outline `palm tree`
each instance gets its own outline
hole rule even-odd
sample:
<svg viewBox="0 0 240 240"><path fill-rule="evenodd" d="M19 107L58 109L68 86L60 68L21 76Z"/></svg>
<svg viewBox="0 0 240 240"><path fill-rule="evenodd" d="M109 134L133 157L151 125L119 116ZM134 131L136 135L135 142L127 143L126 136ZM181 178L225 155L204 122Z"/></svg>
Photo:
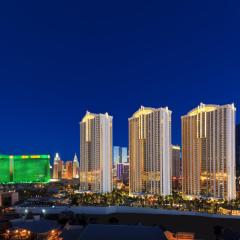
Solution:
<svg viewBox="0 0 240 240"><path fill-rule="evenodd" d="M159 207L161 208L164 207L164 200L163 196L159 195L157 199L158 208Z"/></svg>

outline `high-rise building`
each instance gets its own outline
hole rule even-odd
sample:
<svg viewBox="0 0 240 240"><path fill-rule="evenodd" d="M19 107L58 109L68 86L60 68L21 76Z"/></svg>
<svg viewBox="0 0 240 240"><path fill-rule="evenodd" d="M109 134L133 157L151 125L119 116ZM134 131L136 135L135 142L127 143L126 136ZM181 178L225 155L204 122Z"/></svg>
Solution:
<svg viewBox="0 0 240 240"><path fill-rule="evenodd" d="M53 169L53 177L54 179L58 179L58 167L60 159L60 157L58 153L57 152L54 158Z"/></svg>
<svg viewBox="0 0 240 240"><path fill-rule="evenodd" d="M63 162L60 157L59 153L56 153L55 158L54 156L53 171L53 178L56 179L60 179L62 178L63 166Z"/></svg>
<svg viewBox="0 0 240 240"><path fill-rule="evenodd" d="M172 145L172 189L176 191L179 191L181 188L181 150L180 146L174 145Z"/></svg>
<svg viewBox="0 0 240 240"><path fill-rule="evenodd" d="M123 184L128 186L129 184L129 163L118 163L116 167L116 179L117 181L121 181Z"/></svg>
<svg viewBox="0 0 240 240"><path fill-rule="evenodd" d="M236 166L239 173L240 171L240 124L237 124L236 127Z"/></svg>
<svg viewBox="0 0 240 240"><path fill-rule="evenodd" d="M123 172L122 179L123 183L125 186L129 186L129 163L123 163Z"/></svg>
<svg viewBox="0 0 240 240"><path fill-rule="evenodd" d="M180 146L174 145L172 145L172 176L175 177L181 177L181 150Z"/></svg>
<svg viewBox="0 0 240 240"><path fill-rule="evenodd" d="M80 123L80 191L107 192L112 192L112 116L108 115L108 113L104 114L95 114L88 112L86 114Z"/></svg>
<svg viewBox="0 0 240 240"><path fill-rule="evenodd" d="M115 167L119 162L120 164L120 147L118 146L113 146L113 167Z"/></svg>
<svg viewBox="0 0 240 240"><path fill-rule="evenodd" d="M73 178L79 178L79 162L76 154L74 155L73 164Z"/></svg>
<svg viewBox="0 0 240 240"><path fill-rule="evenodd" d="M181 150L180 146L174 145L172 145L172 188L174 191L178 191L182 190L181 184L182 182L182 169L181 154Z"/></svg>
<svg viewBox="0 0 240 240"><path fill-rule="evenodd" d="M62 174L62 179L66 179L71 180L73 177L73 162L71 161L66 161L64 165L63 163Z"/></svg>
<svg viewBox="0 0 240 240"><path fill-rule="evenodd" d="M239 195L240 191L240 124L237 124L236 127L236 175L237 179L236 184L236 190Z"/></svg>
<svg viewBox="0 0 240 240"><path fill-rule="evenodd" d="M118 163L116 167L117 168L116 172L116 176L117 180L122 180L124 167L123 163Z"/></svg>
<svg viewBox="0 0 240 240"><path fill-rule="evenodd" d="M127 147L114 146L113 149L113 165L116 166L116 164L121 163L126 163L128 162L128 158Z"/></svg>
<svg viewBox="0 0 240 240"><path fill-rule="evenodd" d="M128 152L127 147L122 147L121 150L120 154L121 158L120 157L121 163L123 163L123 164L128 162Z"/></svg>
<svg viewBox="0 0 240 240"><path fill-rule="evenodd" d="M141 107L129 120L129 150L130 172L130 192L134 194L143 193L167 195L171 194L172 190L171 181L172 177L171 166L171 111L167 108L151 108Z"/></svg>
<svg viewBox="0 0 240 240"><path fill-rule="evenodd" d="M235 199L236 195L235 174L236 169L235 164L235 114L236 110L234 104L221 106L217 105L206 105L201 103L199 106L191 111L186 115L182 117L182 143L183 193L189 195L193 195L219 198L228 200Z"/></svg>
<svg viewBox="0 0 240 240"><path fill-rule="evenodd" d="M122 180L122 177L123 171L121 171L121 169L123 170L123 164L127 164L128 162L128 156L127 147L114 146L113 149L113 168L112 172L113 180L113 185L114 189L117 185L117 182Z"/></svg>

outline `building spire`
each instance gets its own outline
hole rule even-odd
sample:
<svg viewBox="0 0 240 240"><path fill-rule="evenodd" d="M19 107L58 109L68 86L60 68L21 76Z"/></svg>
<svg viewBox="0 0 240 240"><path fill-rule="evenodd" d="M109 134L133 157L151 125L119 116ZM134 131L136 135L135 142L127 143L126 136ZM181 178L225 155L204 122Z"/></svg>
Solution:
<svg viewBox="0 0 240 240"><path fill-rule="evenodd" d="M60 161L61 159L59 153L56 153L54 158L54 162Z"/></svg>
<svg viewBox="0 0 240 240"><path fill-rule="evenodd" d="M75 153L73 162L78 162L78 158L76 153Z"/></svg>

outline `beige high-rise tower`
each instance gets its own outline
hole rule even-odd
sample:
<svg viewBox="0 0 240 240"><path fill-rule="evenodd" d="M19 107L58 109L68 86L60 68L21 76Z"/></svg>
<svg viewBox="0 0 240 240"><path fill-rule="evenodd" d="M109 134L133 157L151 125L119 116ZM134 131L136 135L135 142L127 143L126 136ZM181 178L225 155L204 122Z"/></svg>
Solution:
<svg viewBox="0 0 240 240"><path fill-rule="evenodd" d="M80 123L80 191L106 192L112 192L112 117L107 114L95 114L88 112L86 114Z"/></svg>
<svg viewBox="0 0 240 240"><path fill-rule="evenodd" d="M186 115L182 117L182 146L183 180L183 193L189 195L205 196L230 200L236 198L235 174L235 114L236 110L234 104L221 106L217 105L211 105L199 104L201 105L191 111Z"/></svg>
<svg viewBox="0 0 240 240"><path fill-rule="evenodd" d="M171 111L167 108L157 108L159 109L141 107L129 120L129 150L130 172L130 193L135 194L143 193L167 195L171 194L171 146Z"/></svg>

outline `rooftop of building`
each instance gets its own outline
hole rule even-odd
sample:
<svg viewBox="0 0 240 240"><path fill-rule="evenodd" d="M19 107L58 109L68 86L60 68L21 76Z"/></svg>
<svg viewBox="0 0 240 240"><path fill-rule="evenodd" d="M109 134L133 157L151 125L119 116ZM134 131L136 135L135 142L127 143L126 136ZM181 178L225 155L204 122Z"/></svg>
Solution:
<svg viewBox="0 0 240 240"><path fill-rule="evenodd" d="M37 233L46 233L54 229L59 229L60 227L60 225L55 221L43 219L36 220L34 219L23 219L19 218L11 221L13 230L14 229L26 229L32 232Z"/></svg>
<svg viewBox="0 0 240 240"><path fill-rule="evenodd" d="M137 118L142 115L147 115L159 109L164 109L168 111L171 111L167 108L169 107L161 108L154 108L141 106L133 115L132 118Z"/></svg>
<svg viewBox="0 0 240 240"><path fill-rule="evenodd" d="M177 150L181 150L181 147L178 145L172 145L172 149Z"/></svg>
<svg viewBox="0 0 240 240"><path fill-rule="evenodd" d="M187 116L194 116L200 113L204 112L208 112L215 111L217 108L227 106L231 107L235 109L234 104L230 104L219 106L221 105L209 104L199 103L201 104L187 113Z"/></svg>
<svg viewBox="0 0 240 240"><path fill-rule="evenodd" d="M217 107L219 107L219 105L207 104L200 103L200 105L189 112L188 111L188 115L193 116L198 114L202 112L210 112L216 110Z"/></svg>
<svg viewBox="0 0 240 240"><path fill-rule="evenodd" d="M61 238L65 240L76 240L80 239L81 234L83 230L82 228L77 228L73 229L64 229L60 235Z"/></svg>
<svg viewBox="0 0 240 240"><path fill-rule="evenodd" d="M141 240L149 240L147 239L156 240L166 240L166 238L161 228L156 226L152 226L132 225L115 225L95 224L89 224L83 231L80 235L81 240L88 240L103 239L108 240L112 239L117 240L123 240L121 239L128 240L136 239Z"/></svg>
<svg viewBox="0 0 240 240"><path fill-rule="evenodd" d="M0 160L3 159L50 159L50 155L47 154L43 155L1 155L0 153Z"/></svg>
<svg viewBox="0 0 240 240"><path fill-rule="evenodd" d="M87 121L95 118L96 116L103 115L107 117L113 118L111 117L113 116L111 116L106 112L105 114L101 113L98 114L89 112L88 110L85 115L81 121L81 123L83 123Z"/></svg>

